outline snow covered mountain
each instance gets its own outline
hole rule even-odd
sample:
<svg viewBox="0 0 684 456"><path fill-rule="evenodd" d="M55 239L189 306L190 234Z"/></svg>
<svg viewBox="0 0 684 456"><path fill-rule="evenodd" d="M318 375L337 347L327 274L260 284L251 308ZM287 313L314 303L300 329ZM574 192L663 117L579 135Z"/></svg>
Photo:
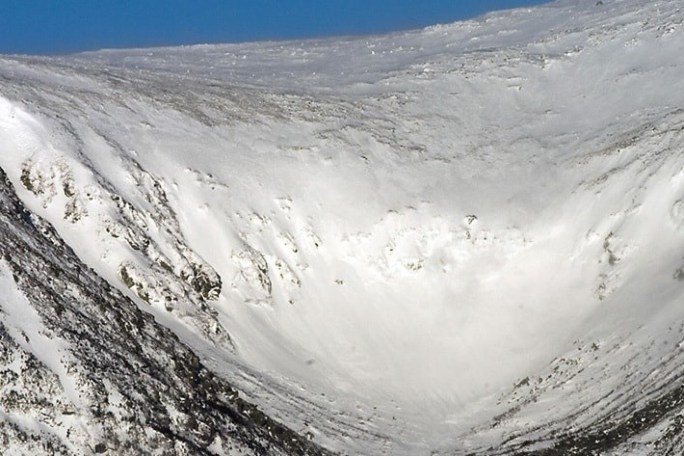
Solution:
<svg viewBox="0 0 684 456"><path fill-rule="evenodd" d="M475 20L385 36L296 42L106 51L53 58L10 56L0 58L0 367L0 446L4 454L242 454L454 455L681 454L684 448L684 6L678 1L612 0L560 0L541 7L494 13Z"/></svg>

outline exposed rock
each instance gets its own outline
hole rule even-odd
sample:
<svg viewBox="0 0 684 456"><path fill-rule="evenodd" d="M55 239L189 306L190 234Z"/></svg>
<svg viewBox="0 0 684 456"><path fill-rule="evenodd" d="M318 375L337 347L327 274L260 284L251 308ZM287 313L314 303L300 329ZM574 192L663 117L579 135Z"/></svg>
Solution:
<svg viewBox="0 0 684 456"><path fill-rule="evenodd" d="M0 378L0 448L3 454L64 455L98 453L125 455L156 454L182 454L205 455L223 453L321 455L327 453L313 443L274 421L240 397L237 391L207 370L193 353L179 342L175 336L82 264L49 225L41 221L39 230L25 215L26 210L16 196L4 173L0 170L0 255L16 280L16 286L53 340L67 348L63 359L49 361L56 364L51 368L37 358L28 342L21 345L0 322L0 368L5 373ZM123 269L122 280L135 281L128 273ZM30 420L16 420L11 417L26 416ZM35 423L41 428L33 428L28 423Z"/></svg>

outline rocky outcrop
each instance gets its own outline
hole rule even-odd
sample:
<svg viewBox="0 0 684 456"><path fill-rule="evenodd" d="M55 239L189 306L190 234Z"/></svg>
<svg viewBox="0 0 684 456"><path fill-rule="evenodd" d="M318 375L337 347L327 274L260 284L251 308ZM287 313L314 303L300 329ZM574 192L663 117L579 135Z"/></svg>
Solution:
<svg viewBox="0 0 684 456"><path fill-rule="evenodd" d="M83 264L47 223L28 212L17 197L4 172L0 170L0 255L6 282L13 281L19 301L27 314L35 314L37 328L34 333L16 325L8 329L3 322L11 312L0 302L0 392L0 452L4 454L63 455L98 454L136 455L145 454L181 454L204 455L236 454L273 455L324 455L326 451L273 420L240 397L238 391L206 369L195 355L171 333ZM53 344L60 359L46 359L39 349L40 343ZM202 290L207 288L200 272L194 278Z"/></svg>

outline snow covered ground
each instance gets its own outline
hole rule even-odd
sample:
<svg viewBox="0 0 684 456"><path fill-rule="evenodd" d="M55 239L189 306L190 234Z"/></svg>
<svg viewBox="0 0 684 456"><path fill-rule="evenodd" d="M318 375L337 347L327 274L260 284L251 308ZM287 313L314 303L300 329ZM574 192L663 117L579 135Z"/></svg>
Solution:
<svg viewBox="0 0 684 456"><path fill-rule="evenodd" d="M176 333L215 372L229 380L275 418L333 450L349 454L455 454L537 450L591 447L581 438L612 437L601 450L640 454L682 444L666 435L681 426L684 325L684 10L679 1L560 0L541 7L496 13L475 20L386 36L315 41L96 52L59 58L0 57L0 161L27 207L50 222L84 262ZM668 407L653 405L665 397Z"/></svg>

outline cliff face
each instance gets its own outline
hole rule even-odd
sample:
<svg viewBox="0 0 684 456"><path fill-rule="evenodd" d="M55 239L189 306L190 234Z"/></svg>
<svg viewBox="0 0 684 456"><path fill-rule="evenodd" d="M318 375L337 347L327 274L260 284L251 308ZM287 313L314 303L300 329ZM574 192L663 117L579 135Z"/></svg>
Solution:
<svg viewBox="0 0 684 456"><path fill-rule="evenodd" d="M2 293L0 304L0 370L0 429L2 453L6 455L155 454L328 454L310 442L267 417L255 407L242 399L230 385L207 371L198 358L171 333L81 262L47 222L28 211L17 197L4 172L0 169L0 289Z"/></svg>

